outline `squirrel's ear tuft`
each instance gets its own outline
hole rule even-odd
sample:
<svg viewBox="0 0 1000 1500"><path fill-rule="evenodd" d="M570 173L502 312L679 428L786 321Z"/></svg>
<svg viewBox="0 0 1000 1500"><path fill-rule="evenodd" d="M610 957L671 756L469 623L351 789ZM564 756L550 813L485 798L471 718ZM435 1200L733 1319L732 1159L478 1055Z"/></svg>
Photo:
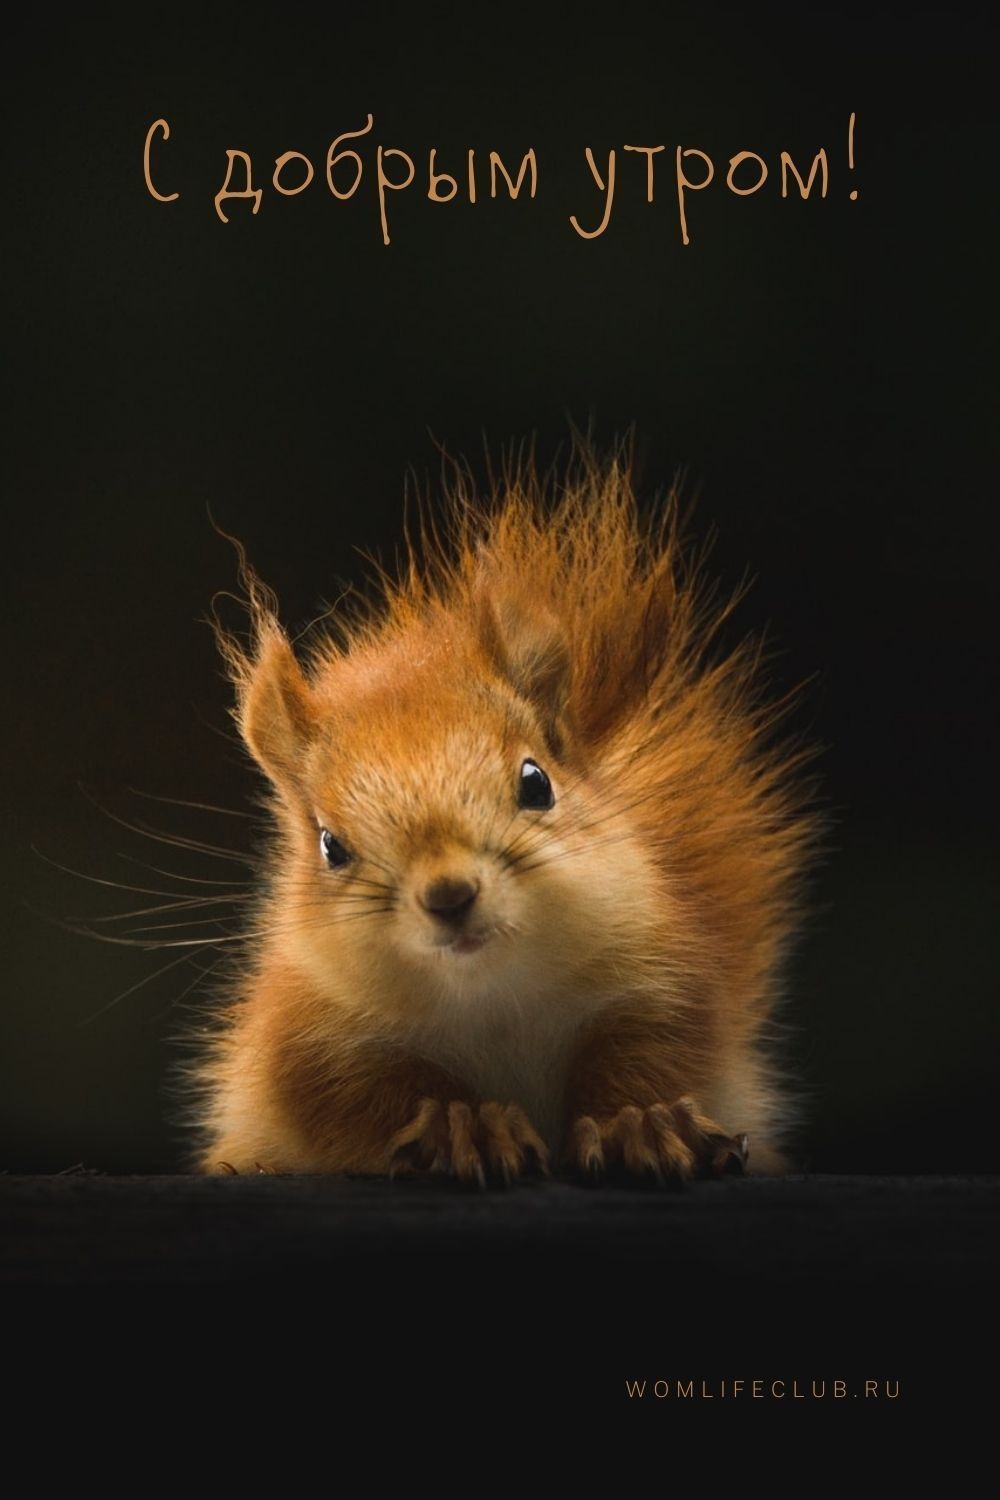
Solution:
<svg viewBox="0 0 1000 1500"><path fill-rule="evenodd" d="M260 581L248 563L241 543L230 537L237 550L242 596L218 595L212 605L211 620L219 647L236 690L235 718L245 743L264 772L279 787L293 786L301 774L303 758L315 734L317 719L314 696L277 617L277 603L271 591ZM218 609L220 599L230 597L250 615L250 640L247 645L221 622Z"/></svg>
<svg viewBox="0 0 1000 1500"><path fill-rule="evenodd" d="M554 725L564 712L570 679L570 653L565 633L557 618L551 612L508 591L495 595L485 587L480 591L478 602L481 640L489 658L520 695L534 705L546 725Z"/></svg>
<svg viewBox="0 0 1000 1500"><path fill-rule="evenodd" d="M296 781L301 774L303 758L313 738L316 727L315 707L312 693L286 636L274 623L259 634L256 654L239 692L238 720L242 735L253 756L271 780L280 786Z"/></svg>

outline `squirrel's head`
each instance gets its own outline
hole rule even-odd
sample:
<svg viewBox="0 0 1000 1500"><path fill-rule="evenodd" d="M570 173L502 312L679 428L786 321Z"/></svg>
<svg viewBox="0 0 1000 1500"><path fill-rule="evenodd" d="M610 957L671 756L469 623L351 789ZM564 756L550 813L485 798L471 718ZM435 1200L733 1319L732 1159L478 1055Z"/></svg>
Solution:
<svg viewBox="0 0 1000 1500"><path fill-rule="evenodd" d="M223 641L238 688L237 719L246 744L273 785L282 837L275 851L273 941L316 981L364 1005L391 1005L404 1015L439 1002L564 988L567 975L606 966L609 973L642 905L644 856L619 817L613 785L585 765L568 706L572 662L561 624L546 609L483 586L462 619L433 612L357 636L344 648L325 642L303 666L277 622L270 599L257 613L254 645L250 653Z"/></svg>

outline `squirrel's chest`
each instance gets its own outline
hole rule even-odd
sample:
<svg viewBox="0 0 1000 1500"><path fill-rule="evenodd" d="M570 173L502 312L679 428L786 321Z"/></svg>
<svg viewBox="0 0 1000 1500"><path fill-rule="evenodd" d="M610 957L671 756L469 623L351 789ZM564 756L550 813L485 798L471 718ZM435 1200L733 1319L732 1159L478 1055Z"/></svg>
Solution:
<svg viewBox="0 0 1000 1500"><path fill-rule="evenodd" d="M422 1028L411 1039L420 1053L472 1088L481 1100L519 1104L550 1148L557 1149L565 1123L565 1100L567 1083L582 1027L607 1002L595 996L586 1008L536 1004L494 1005L459 1015L453 1010Z"/></svg>

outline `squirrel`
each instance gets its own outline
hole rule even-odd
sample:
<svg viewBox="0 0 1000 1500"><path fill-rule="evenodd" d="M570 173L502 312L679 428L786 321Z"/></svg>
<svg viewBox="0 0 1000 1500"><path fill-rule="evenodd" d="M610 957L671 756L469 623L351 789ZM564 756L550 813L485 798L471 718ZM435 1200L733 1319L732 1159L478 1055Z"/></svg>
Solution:
<svg viewBox="0 0 1000 1500"><path fill-rule="evenodd" d="M275 840L246 962L193 1074L198 1171L385 1174L441 1172L480 1186L553 1171L671 1182L727 1171L787 1171L788 1089L767 1046L786 949L801 917L801 885L818 826L799 769L812 751L774 732L788 705L766 701L759 642L721 650L717 634L743 591L720 605L683 533L676 493L643 521L626 454L604 462L581 449L560 486L520 461L480 500L463 474L449 490L446 519L408 537L398 577L379 569L377 596L325 626L302 660L279 622L276 600L237 549L251 629L248 641L215 622L244 743L269 782Z"/></svg>

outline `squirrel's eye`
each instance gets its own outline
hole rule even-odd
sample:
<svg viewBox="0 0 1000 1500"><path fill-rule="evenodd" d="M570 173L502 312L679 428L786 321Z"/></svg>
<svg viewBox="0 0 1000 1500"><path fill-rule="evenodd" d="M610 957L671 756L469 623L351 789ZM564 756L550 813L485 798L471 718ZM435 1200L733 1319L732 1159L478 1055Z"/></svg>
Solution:
<svg viewBox="0 0 1000 1500"><path fill-rule="evenodd" d="M520 773L519 796L519 805L523 808L546 810L554 806L554 796L550 780L544 770L533 761L529 759L523 762Z"/></svg>
<svg viewBox="0 0 1000 1500"><path fill-rule="evenodd" d="M329 867L334 868L342 867L351 861L352 856L345 846L326 829L321 829L320 836L320 844L322 853Z"/></svg>

